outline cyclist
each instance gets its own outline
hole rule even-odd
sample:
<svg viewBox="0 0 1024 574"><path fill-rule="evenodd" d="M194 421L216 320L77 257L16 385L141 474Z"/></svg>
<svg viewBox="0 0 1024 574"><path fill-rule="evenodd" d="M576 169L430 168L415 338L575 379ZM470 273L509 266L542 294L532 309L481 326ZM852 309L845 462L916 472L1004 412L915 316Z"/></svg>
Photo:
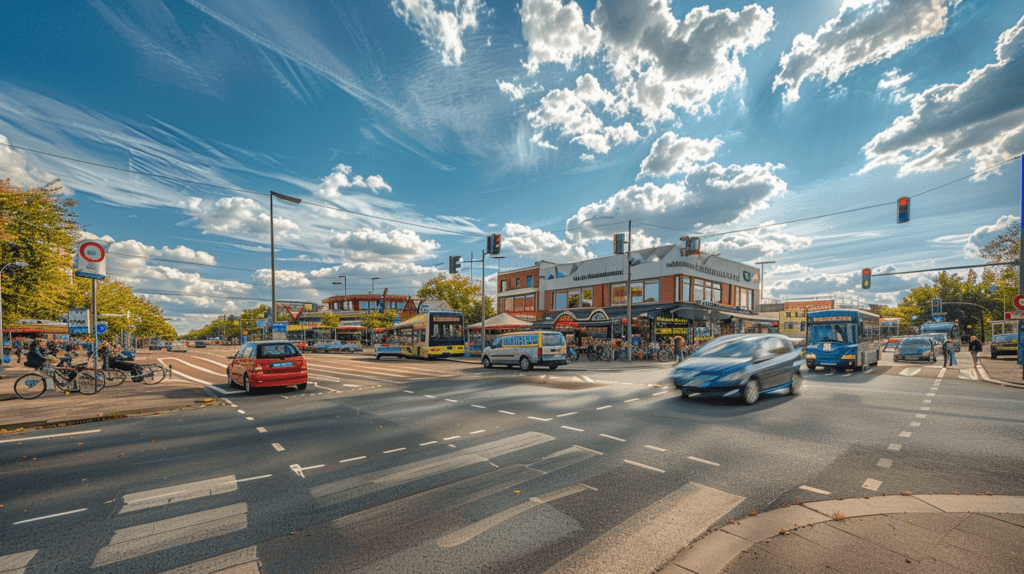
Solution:
<svg viewBox="0 0 1024 574"><path fill-rule="evenodd" d="M24 364L25 366L33 369L37 369L47 363L49 359L45 352L45 343L41 343L41 344L33 346L26 356Z"/></svg>

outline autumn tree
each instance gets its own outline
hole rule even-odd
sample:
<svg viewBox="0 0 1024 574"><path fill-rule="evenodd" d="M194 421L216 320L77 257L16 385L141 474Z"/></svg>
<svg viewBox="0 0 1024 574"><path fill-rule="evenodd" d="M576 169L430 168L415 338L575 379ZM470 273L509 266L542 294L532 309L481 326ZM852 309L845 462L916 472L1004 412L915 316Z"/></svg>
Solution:
<svg viewBox="0 0 1024 574"><path fill-rule="evenodd" d="M398 311L394 309L386 309L382 312L368 312L364 317L362 326L369 329L388 328L393 326L398 316Z"/></svg>
<svg viewBox="0 0 1024 574"><path fill-rule="evenodd" d="M427 299L437 299L445 301L454 311L461 312L464 316L467 324L480 322L481 312L480 285L471 281L465 275L448 275L442 274L427 281L417 292L417 297ZM487 310L487 318L495 315L493 301L489 296L486 300Z"/></svg>

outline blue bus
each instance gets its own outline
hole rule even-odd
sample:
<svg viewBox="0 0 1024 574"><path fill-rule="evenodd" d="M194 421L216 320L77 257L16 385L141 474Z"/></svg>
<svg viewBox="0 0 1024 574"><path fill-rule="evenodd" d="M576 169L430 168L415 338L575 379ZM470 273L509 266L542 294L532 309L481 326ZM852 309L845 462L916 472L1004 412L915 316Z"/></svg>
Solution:
<svg viewBox="0 0 1024 574"><path fill-rule="evenodd" d="M807 312L806 363L811 372L818 367L831 367L837 370L854 369L859 370L868 365L877 365L880 357L882 345L879 315L867 311L852 309L835 309Z"/></svg>

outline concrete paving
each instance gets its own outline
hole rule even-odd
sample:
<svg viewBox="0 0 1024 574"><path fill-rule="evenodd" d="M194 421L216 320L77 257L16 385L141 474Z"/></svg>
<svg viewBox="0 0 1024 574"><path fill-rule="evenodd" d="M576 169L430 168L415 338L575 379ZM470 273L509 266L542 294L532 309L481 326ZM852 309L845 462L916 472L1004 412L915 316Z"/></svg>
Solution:
<svg viewBox="0 0 1024 574"><path fill-rule="evenodd" d="M665 574L739 574L773 572L926 572L930 573L993 572L1024 572L1024 497L1005 496L910 495L823 501L777 509L729 523L699 539L658 572Z"/></svg>

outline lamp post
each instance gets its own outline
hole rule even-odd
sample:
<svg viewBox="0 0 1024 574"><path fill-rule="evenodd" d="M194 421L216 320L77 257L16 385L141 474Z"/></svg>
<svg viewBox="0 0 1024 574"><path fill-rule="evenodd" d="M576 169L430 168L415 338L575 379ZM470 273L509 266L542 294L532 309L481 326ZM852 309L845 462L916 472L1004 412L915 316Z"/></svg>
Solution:
<svg viewBox="0 0 1024 574"><path fill-rule="evenodd" d="M374 282L377 280L382 279L379 277L375 277L371 278L371 294L373 293L375 288L374 286Z"/></svg>
<svg viewBox="0 0 1024 574"><path fill-rule="evenodd" d="M2 276L8 267L24 268L29 265L23 261L17 261L6 264L0 267L0 379L4 378L4 365L3 358L5 346L4 345L2 313Z"/></svg>
<svg viewBox="0 0 1024 574"><path fill-rule="evenodd" d="M301 199L276 192L270 190L270 230L271 252L271 272L272 301L271 318L272 322L276 322L276 279L274 234L273 219L273 201L274 197L285 200L292 203L297 204L301 203Z"/></svg>
<svg viewBox="0 0 1024 574"><path fill-rule="evenodd" d="M496 255L492 255L492 259L498 260L497 268L496 283L496 313L500 313L500 309L498 307L498 294L500 294L500 270L501 260L505 258L505 256Z"/></svg>
<svg viewBox="0 0 1024 574"><path fill-rule="evenodd" d="M338 277L343 281L336 281L331 283L334 285L340 285L338 284L344 285L344 296L345 298L342 306L342 310L345 310L345 306L347 305L347 276L343 275L339 275Z"/></svg>
<svg viewBox="0 0 1024 574"><path fill-rule="evenodd" d="M767 261L755 262L755 264L760 265L761 273L759 287L759 300L758 311L760 311L760 305L763 300L765 280L764 269L764 264L773 264L777 261L771 260L773 261Z"/></svg>

